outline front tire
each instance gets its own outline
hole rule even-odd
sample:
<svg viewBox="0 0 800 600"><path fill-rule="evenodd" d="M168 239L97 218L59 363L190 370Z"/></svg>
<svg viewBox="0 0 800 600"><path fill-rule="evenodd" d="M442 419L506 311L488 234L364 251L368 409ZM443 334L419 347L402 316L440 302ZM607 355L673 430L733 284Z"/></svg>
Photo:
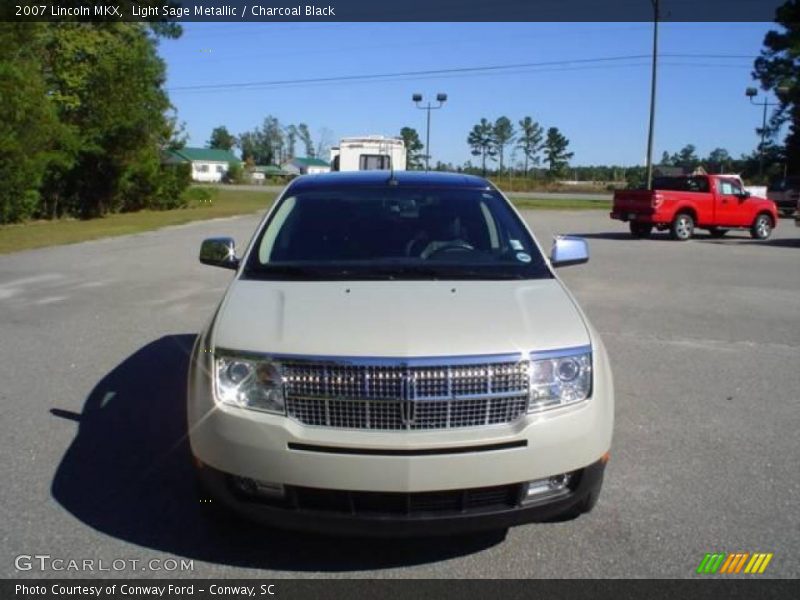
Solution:
<svg viewBox="0 0 800 600"><path fill-rule="evenodd" d="M772 230L772 220L770 216L764 213L757 216L751 227L751 237L758 240L764 240L770 237Z"/></svg>
<svg viewBox="0 0 800 600"><path fill-rule="evenodd" d="M691 214L684 212L675 216L670 228L670 234L672 239L679 241L688 241L693 235L695 223Z"/></svg>
<svg viewBox="0 0 800 600"><path fill-rule="evenodd" d="M637 239L644 238L649 238L651 234L654 226L648 223L643 223L635 221L630 221L629 226L630 232L632 237Z"/></svg>

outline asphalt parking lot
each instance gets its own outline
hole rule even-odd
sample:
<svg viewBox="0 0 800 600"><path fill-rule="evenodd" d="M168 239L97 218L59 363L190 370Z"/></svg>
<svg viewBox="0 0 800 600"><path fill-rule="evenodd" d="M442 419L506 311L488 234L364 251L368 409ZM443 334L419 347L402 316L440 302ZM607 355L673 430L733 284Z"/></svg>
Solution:
<svg viewBox="0 0 800 600"><path fill-rule="evenodd" d="M604 212L533 211L524 213L545 247L555 232L585 234L593 255L588 265L563 269L562 276L606 341L616 378L617 418L612 458L599 504L593 513L572 521L525 526L510 530L507 535L396 541L341 540L281 533L247 525L216 525L204 519L194 494L184 433L182 389L189 347L223 292L231 272L201 266L195 257L202 238L229 234L244 245L256 225L255 215L200 223L137 235L0 256L0 402L3 408L0 461L2 517L0 571L3 577L91 576L91 572L15 571L14 558L22 554L45 554L66 559L140 560L136 569L105 572L100 576L488 578L533 577L691 577L706 551L775 553L765 576L800 577L800 407L800 229L784 219L768 242L755 242L743 231L718 241L702 235L684 244L656 235L652 240L634 240ZM172 572L141 570L150 559L192 558L194 571Z"/></svg>

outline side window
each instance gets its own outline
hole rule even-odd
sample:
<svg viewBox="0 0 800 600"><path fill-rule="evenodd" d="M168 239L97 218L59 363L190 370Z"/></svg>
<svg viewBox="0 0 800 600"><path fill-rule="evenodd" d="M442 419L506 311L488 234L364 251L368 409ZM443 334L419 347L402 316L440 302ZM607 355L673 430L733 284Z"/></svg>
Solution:
<svg viewBox="0 0 800 600"><path fill-rule="evenodd" d="M388 170L390 167L389 159L391 158L387 155L373 155L361 154L359 162L359 170Z"/></svg>
<svg viewBox="0 0 800 600"><path fill-rule="evenodd" d="M736 182L729 180L720 180L720 194L727 195L738 195L742 193L742 189L740 185Z"/></svg>

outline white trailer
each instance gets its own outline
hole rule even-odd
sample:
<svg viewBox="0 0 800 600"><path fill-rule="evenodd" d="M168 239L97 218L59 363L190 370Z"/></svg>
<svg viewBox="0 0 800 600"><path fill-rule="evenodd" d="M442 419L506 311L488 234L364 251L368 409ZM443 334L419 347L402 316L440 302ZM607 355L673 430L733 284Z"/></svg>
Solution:
<svg viewBox="0 0 800 600"><path fill-rule="evenodd" d="M331 148L331 171L389 170L406 170L406 152L403 140L399 138L373 135L369 136L342 138L338 147Z"/></svg>
<svg viewBox="0 0 800 600"><path fill-rule="evenodd" d="M736 174L725 174L724 176L733 178L737 180L745 191L749 192L752 196L760 198L767 198L767 186L746 186L740 175Z"/></svg>

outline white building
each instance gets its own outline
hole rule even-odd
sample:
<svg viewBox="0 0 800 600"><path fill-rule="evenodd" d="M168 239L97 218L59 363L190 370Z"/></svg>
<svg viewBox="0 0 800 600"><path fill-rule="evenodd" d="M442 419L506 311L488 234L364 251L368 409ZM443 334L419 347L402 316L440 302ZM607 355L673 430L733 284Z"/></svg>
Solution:
<svg viewBox="0 0 800 600"><path fill-rule="evenodd" d="M241 162L231 151L219 149L203 148L193 148L186 147L168 152L165 161L170 164L182 164L189 163L191 167L191 176L194 181L203 182L221 182L232 164L241 164Z"/></svg>
<svg viewBox="0 0 800 600"><path fill-rule="evenodd" d="M331 171L331 167L329 163L323 160L317 158L303 157L295 157L281 165L281 169L285 172L295 175L313 174L326 173Z"/></svg>
<svg viewBox="0 0 800 600"><path fill-rule="evenodd" d="M373 135L369 136L342 138L338 147L331 148L331 167L333 171L388 170L392 168L396 170L406 170L406 151L403 140L399 138Z"/></svg>

